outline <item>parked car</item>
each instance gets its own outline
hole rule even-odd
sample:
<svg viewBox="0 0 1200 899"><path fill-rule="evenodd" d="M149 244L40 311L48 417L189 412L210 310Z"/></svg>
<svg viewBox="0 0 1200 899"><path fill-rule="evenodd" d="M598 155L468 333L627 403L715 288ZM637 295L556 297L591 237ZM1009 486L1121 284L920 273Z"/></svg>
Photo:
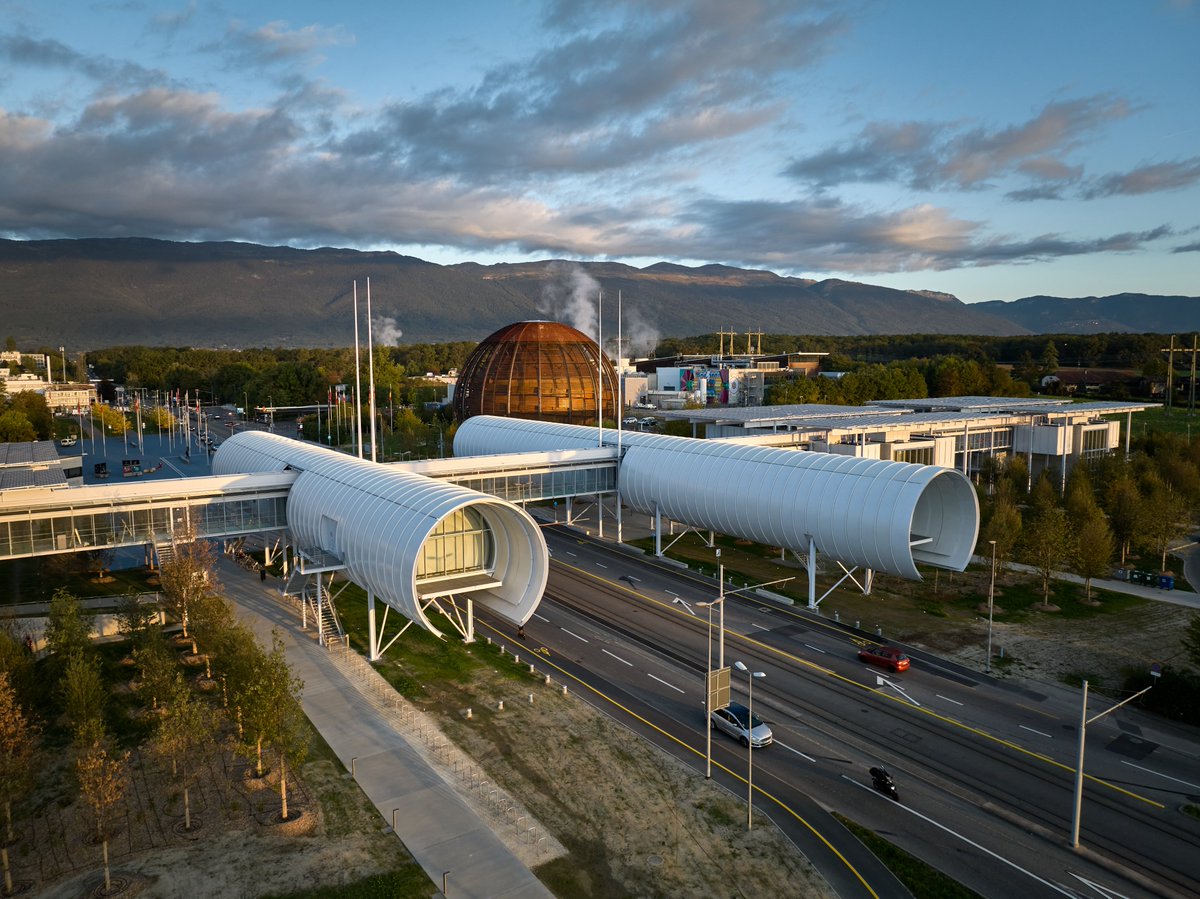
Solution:
<svg viewBox="0 0 1200 899"><path fill-rule="evenodd" d="M63 438L59 441L61 446L65 447L69 447L77 445L77 438L73 436L69 436Z"/></svg>
<svg viewBox="0 0 1200 899"><path fill-rule="evenodd" d="M734 702L725 708L714 710L711 714L710 726L714 729L719 730L737 739L744 745L752 743L754 748L764 747L773 743L773 735L769 726L757 715L750 717L749 709L740 703Z"/></svg>
<svg viewBox="0 0 1200 899"><path fill-rule="evenodd" d="M636 417L627 417L622 420L623 425L627 427L636 426L639 424L639 419Z"/></svg>
<svg viewBox="0 0 1200 899"><path fill-rule="evenodd" d="M642 417L638 423L642 428L651 428L657 425L657 420L653 417Z"/></svg>
<svg viewBox="0 0 1200 899"><path fill-rule="evenodd" d="M898 672L906 670L910 667L910 658L897 648L883 645L865 647L859 650L858 657L862 661Z"/></svg>

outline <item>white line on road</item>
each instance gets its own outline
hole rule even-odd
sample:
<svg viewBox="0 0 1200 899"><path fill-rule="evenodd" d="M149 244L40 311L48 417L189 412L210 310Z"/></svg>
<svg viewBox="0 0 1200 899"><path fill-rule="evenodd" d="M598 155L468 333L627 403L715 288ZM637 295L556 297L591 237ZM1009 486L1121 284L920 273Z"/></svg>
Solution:
<svg viewBox="0 0 1200 899"><path fill-rule="evenodd" d="M1044 732L1034 729L1024 725L1019 725L1020 728L1031 732L1047 738L1053 739L1053 736Z"/></svg>
<svg viewBox="0 0 1200 899"><path fill-rule="evenodd" d="M564 632L573 637L583 642L591 642L583 637L565 628L561 628Z"/></svg>
<svg viewBox="0 0 1200 899"><path fill-rule="evenodd" d="M822 654L827 654L826 651L810 644L805 643L804 646L812 650Z"/></svg>
<svg viewBox="0 0 1200 899"><path fill-rule="evenodd" d="M595 564L599 567L603 568L607 568L609 566L604 565L603 563L595 562Z"/></svg>
<svg viewBox="0 0 1200 899"><path fill-rule="evenodd" d="M933 819L907 806L898 803L894 803L898 807L919 818L950 835L985 853L995 859L1011 867L1048 887L1055 892L1071 898L1074 894L1053 883L1042 878L1031 871L1000 855L994 851L962 835ZM868 792L874 792L871 788L843 774L844 778Z"/></svg>
<svg viewBox="0 0 1200 899"><path fill-rule="evenodd" d="M917 707L921 707L921 704L907 694L903 688L881 675L876 675L877 681L877 686L888 686L893 688L907 701Z"/></svg>
<svg viewBox="0 0 1200 899"><path fill-rule="evenodd" d="M1068 872L1079 881L1092 889L1106 899L1130 899L1124 894L1118 893L1108 887L1087 879L1074 872Z"/></svg>
<svg viewBox="0 0 1200 899"><path fill-rule="evenodd" d="M763 626L757 624L752 622L751 625L761 630L767 631L771 630L771 628Z"/></svg>
<svg viewBox="0 0 1200 899"><path fill-rule="evenodd" d="M577 553L573 552L568 550L569 551L566 551L568 555L575 556L577 556Z"/></svg>
<svg viewBox="0 0 1200 899"><path fill-rule="evenodd" d="M649 677L670 688L676 691L681 693L685 693L685 691L659 678L652 674L648 674Z"/></svg>
<svg viewBox="0 0 1200 899"><path fill-rule="evenodd" d="M809 756L777 740L774 741L774 745L779 746L792 752L811 762L815 762L816 760Z"/></svg>
<svg viewBox="0 0 1200 899"><path fill-rule="evenodd" d="M548 623L549 619L535 613L534 617L543 622Z"/></svg>
<svg viewBox="0 0 1200 899"><path fill-rule="evenodd" d="M626 575L622 576L625 580L633 582L640 582L641 579L634 576Z"/></svg>
<svg viewBox="0 0 1200 899"><path fill-rule="evenodd" d="M963 707L964 703L939 694L935 694L936 697L945 701L950 702L954 704Z"/></svg>
<svg viewBox="0 0 1200 899"><path fill-rule="evenodd" d="M1133 763L1122 759L1123 764L1129 765L1129 766L1144 772L1154 774L1160 777L1200 790L1200 786L1193 783L1176 778Z"/></svg>
<svg viewBox="0 0 1200 899"><path fill-rule="evenodd" d="M630 662L611 652L606 649L602 648L602 652L630 667L633 667L633 663Z"/></svg>

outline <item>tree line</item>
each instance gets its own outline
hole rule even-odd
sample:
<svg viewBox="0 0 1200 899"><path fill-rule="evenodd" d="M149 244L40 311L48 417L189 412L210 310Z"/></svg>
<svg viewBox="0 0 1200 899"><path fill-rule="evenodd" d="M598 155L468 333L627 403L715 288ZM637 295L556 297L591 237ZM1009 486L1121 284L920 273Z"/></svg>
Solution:
<svg viewBox="0 0 1200 899"><path fill-rule="evenodd" d="M37 761L61 754L65 739L76 801L86 811L96 844L101 847L106 893L111 887L107 845L129 791L134 765L147 769L163 789L181 797L185 832L194 829L190 793L212 767L204 763L215 754L232 753L249 761L253 777L263 779L270 769L276 776L281 822L297 816L288 806L288 775L303 759L309 738L299 699L302 685L288 664L278 632L268 649L237 619L215 580L214 552L208 543L197 542L181 547L175 559L160 566L165 604L182 624L182 633L172 639L159 622L158 609L128 596L117 615L126 655L114 666L92 639L93 621L76 598L64 589L57 590L49 606L44 658L35 657L32 644L0 629L0 799L4 804L7 839L0 850L6 895L14 889L8 847L18 839L14 819L40 813L28 799L42 786L39 802L55 802L69 784L39 782L39 770L52 777L56 769ZM128 677L137 701L133 708L116 708L114 696Z"/></svg>

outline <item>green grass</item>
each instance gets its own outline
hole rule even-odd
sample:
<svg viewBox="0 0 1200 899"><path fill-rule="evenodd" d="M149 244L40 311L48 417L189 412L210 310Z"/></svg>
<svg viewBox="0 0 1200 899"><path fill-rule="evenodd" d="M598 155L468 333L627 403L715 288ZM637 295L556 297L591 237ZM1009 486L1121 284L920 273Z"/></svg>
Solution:
<svg viewBox="0 0 1200 899"><path fill-rule="evenodd" d="M1134 436L1141 436L1152 431L1170 432L1194 439L1200 440L1200 398L1198 398L1198 411L1194 414L1189 414L1185 400L1183 405L1176 405L1169 411L1165 408L1148 409L1134 414L1132 420L1132 432Z"/></svg>
<svg viewBox="0 0 1200 899"><path fill-rule="evenodd" d="M1200 818L1200 805L1187 804L1182 807L1183 813L1192 817Z"/></svg>
<svg viewBox="0 0 1200 899"><path fill-rule="evenodd" d="M835 812L835 817L863 843L911 892L915 899L983 899L978 894L923 862L871 831Z"/></svg>
<svg viewBox="0 0 1200 899"><path fill-rule="evenodd" d="M414 867L376 875L343 885L323 887L283 894L271 894L264 899L408 899L413 896L426 899L434 893L430 882L422 870Z"/></svg>
<svg viewBox="0 0 1200 899"><path fill-rule="evenodd" d="M1051 613L1060 618L1081 620L1131 610L1151 602L1143 598L1092 588L1092 598L1101 604L1094 606L1084 605L1085 591L1082 585L1052 580L1049 601L1058 606L1060 611ZM997 586L995 605L1004 610L1002 617L1005 622L1022 622L1033 616L1047 614L1034 607L1043 601L1040 579L1037 575L1020 573L1021 581ZM964 612L973 611L988 600L986 593L974 593L952 600L948 604Z"/></svg>
<svg viewBox="0 0 1200 899"><path fill-rule="evenodd" d="M146 584L149 574L145 568L118 569L107 572L114 580L109 583L93 583L94 573L83 571L80 567L82 556L66 555L9 560L0 562L0 604L47 602L58 588L63 587L77 597L114 596L135 593L156 592L158 587Z"/></svg>
<svg viewBox="0 0 1200 899"><path fill-rule="evenodd" d="M425 684L431 683L463 685L469 683L480 668L486 665L516 679L528 675L528 664L515 664L509 653L501 658L498 646L486 644L487 631L477 632L477 643L465 645L455 632L450 632L448 622L431 612L438 627L450 635L443 641L417 626L409 627L401 638L386 651L377 669L401 695L411 699L426 696ZM369 647L365 591L351 583L339 594L335 604L344 630L350 636L350 645L365 656ZM393 611L388 617L388 631L383 640L385 646L405 620ZM381 623L385 606L381 601L376 604L376 627ZM515 638L508 642L510 649L517 644ZM335 594L342 584L335 584Z"/></svg>

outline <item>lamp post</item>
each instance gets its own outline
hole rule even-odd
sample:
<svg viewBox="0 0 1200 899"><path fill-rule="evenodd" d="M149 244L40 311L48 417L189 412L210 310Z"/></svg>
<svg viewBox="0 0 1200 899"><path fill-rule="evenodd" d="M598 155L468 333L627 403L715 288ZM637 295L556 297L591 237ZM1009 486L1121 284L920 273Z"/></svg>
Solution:
<svg viewBox="0 0 1200 899"><path fill-rule="evenodd" d="M753 683L755 678L765 678L765 672L757 671L752 671L740 661L735 661L734 667L748 675L748 702L747 739L748 761L748 775L747 779L748 791L747 830L752 829L752 811L753 797L752 774L753 724Z"/></svg>
<svg viewBox="0 0 1200 899"><path fill-rule="evenodd" d="M269 416L268 431L273 433L274 412L273 395L269 395Z"/></svg>
<svg viewBox="0 0 1200 899"><path fill-rule="evenodd" d="M995 578L996 568L996 540L988 540L992 550L991 557L991 572L988 601L988 617L987 650L985 665L985 672L990 674L992 651L992 634Z"/></svg>
<svg viewBox="0 0 1200 899"><path fill-rule="evenodd" d="M65 356L65 346L60 346L59 348L62 355L63 379L64 385L68 382L66 361Z"/></svg>

